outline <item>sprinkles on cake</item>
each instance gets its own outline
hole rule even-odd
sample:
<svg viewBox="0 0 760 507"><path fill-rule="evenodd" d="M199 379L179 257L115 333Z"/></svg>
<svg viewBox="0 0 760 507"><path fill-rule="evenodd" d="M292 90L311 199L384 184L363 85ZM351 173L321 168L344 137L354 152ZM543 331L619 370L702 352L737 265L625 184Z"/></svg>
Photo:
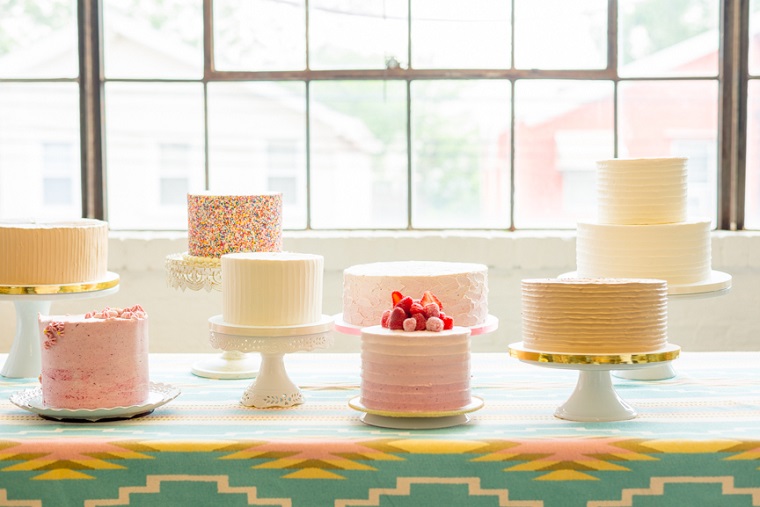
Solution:
<svg viewBox="0 0 760 507"><path fill-rule="evenodd" d="M439 299L429 291L425 291L420 299L414 299L409 296L404 296L400 291L394 291L392 295L393 309L384 311L382 315L381 326L389 329L409 332L416 331L427 331L438 332L453 329L453 318L443 313L443 306Z"/></svg>

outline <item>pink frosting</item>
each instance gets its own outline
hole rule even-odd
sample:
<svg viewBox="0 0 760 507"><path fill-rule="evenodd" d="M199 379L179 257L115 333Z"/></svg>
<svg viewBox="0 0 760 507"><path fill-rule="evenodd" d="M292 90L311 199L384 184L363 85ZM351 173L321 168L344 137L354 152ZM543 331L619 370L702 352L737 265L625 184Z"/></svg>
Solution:
<svg viewBox="0 0 760 507"><path fill-rule="evenodd" d="M100 319L120 318L125 319L143 319L147 317L147 314L140 305L135 305L131 307L122 309L120 308L115 308L105 307L101 312L95 311L85 314L85 319L95 318Z"/></svg>

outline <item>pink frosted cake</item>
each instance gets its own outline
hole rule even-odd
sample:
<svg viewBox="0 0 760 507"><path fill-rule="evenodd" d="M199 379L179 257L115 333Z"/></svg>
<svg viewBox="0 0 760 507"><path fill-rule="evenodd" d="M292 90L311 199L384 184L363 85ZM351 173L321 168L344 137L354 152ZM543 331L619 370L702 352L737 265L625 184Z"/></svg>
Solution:
<svg viewBox="0 0 760 507"><path fill-rule="evenodd" d="M188 252L189 256L218 258L227 253L246 252L279 252L282 247L282 195L278 193L269 193L253 195L219 195L208 193L188 194Z"/></svg>
<svg viewBox="0 0 760 507"><path fill-rule="evenodd" d="M400 299L394 296L394 310L383 313L382 324L361 329L361 402L368 409L397 413L430 412L446 412L460 409L471 403L470 382L470 329L454 325L450 318L441 313L437 301L424 304L407 297Z"/></svg>
<svg viewBox="0 0 760 507"><path fill-rule="evenodd" d="M148 317L140 305L125 309L109 308L83 315L39 316L42 370L40 379L42 384L43 403L49 407L70 409L103 408L137 405L145 402L149 396L148 343Z"/></svg>

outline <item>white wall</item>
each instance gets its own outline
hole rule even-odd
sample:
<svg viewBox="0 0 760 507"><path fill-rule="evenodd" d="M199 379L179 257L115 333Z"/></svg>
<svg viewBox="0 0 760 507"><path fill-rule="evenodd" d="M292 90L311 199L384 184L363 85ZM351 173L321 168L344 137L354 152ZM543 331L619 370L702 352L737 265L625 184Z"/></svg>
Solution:
<svg viewBox="0 0 760 507"><path fill-rule="evenodd" d="M395 260L441 260L484 263L489 266L489 306L500 321L499 330L473 339L473 351L505 351L508 344L520 340L520 279L532 277L552 277L575 269L575 231L564 232L484 233L285 233L284 250L321 254L325 260L324 313L333 314L341 312L342 269L355 264ZM143 305L150 315L151 347L152 352L216 352L208 343L208 318L221 313L221 292L181 291L166 286L165 256L186 250L186 236L180 233L112 233L108 268L121 276L120 291L108 297L53 303L52 314L81 313L107 305L112 306ZM733 274L733 288L728 294L717 297L671 300L669 307L670 340L688 350L760 350L760 233L716 232L713 236L713 268ZM13 303L4 300L0 305L0 352L9 352L14 333L15 313ZM337 334L331 352L358 351L358 337Z"/></svg>

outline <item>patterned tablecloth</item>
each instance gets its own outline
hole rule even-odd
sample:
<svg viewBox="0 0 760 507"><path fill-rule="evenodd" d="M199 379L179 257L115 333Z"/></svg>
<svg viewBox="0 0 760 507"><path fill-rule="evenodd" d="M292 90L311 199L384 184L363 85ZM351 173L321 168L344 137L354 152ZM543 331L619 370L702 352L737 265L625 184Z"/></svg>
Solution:
<svg viewBox="0 0 760 507"><path fill-rule="evenodd" d="M71 423L46 420L7 401L12 392L36 387L37 379L0 379L0 506L245 506L513 506L722 506L758 506L760 497L760 353L684 353L674 364L679 375L665 381L641 381L612 378L618 394L640 411L637 419L611 423L575 423L554 418L553 410L570 396L578 375L575 371L550 369L524 364L504 354L476 354L473 358L473 391L486 402L467 425L437 430L393 430L364 425L347 401L358 394L359 356L354 354L296 354L285 356L288 373L304 392L306 404L286 409L251 409L238 403L249 380L212 380L195 377L188 371L198 355L152 355L151 379L180 386L182 395L146 416L124 421Z"/></svg>

